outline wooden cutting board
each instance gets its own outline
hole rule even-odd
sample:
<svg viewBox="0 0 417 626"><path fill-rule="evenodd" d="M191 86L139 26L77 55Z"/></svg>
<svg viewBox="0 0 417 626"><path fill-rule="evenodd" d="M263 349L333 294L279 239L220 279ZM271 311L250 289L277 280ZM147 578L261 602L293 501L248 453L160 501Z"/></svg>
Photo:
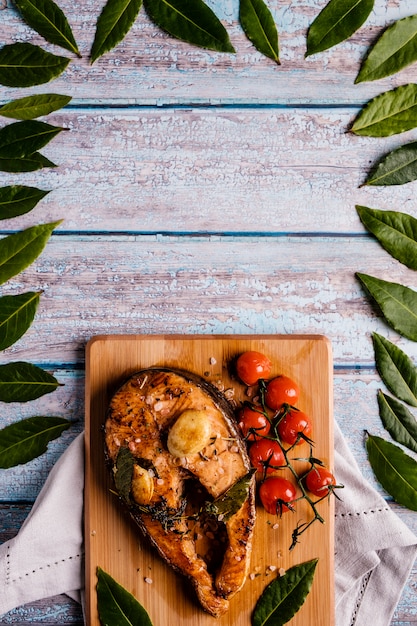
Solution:
<svg viewBox="0 0 417 626"><path fill-rule="evenodd" d="M334 626L334 497L319 504L319 512L325 520L324 525L317 521L300 537L300 543L290 552L291 534L297 523L309 519L310 511L304 500L298 504L296 513L288 512L279 520L258 506L253 551L249 577L242 591L231 600L230 611L218 620L204 613L196 602L189 582L171 570L147 543L121 507L114 493L104 460L103 426L109 399L123 381L137 370L151 366L172 366L192 371L215 383L222 381L226 389L233 386L237 391L236 399L243 399L245 388L230 378L227 367L235 356L247 350L257 350L269 356L273 363L272 375L285 374L294 379L300 386L299 408L311 416L314 422L314 454L332 469L333 465L333 434L332 359L330 342L323 336L236 336L155 336L121 335L117 336L99 336L88 342L86 359L86 473L85 496L86 600L87 626L99 626L96 597L97 569L98 565L134 595L147 610L154 626L250 626L252 612L256 601L267 584L277 576L279 571L315 558L319 558L311 590L303 606L290 622L291 626ZM304 444L295 451L298 457L308 453L308 446Z"/></svg>

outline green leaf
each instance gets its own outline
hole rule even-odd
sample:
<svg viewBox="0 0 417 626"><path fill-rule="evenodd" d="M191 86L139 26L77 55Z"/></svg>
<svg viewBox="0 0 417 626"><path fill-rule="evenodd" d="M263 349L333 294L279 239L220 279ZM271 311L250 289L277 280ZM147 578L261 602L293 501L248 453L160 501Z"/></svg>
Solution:
<svg viewBox="0 0 417 626"><path fill-rule="evenodd" d="M57 56L44 50L38 46L28 43L16 43L3 46L0 50L0 84L12 87L30 87L48 82L58 77L66 68L71 59L65 57Z"/></svg>
<svg viewBox="0 0 417 626"><path fill-rule="evenodd" d="M50 192L32 187L20 185L15 185L13 186L7 186L0 188L0 220L9 219L29 212L36 206L39 201Z"/></svg>
<svg viewBox="0 0 417 626"><path fill-rule="evenodd" d="M4 350L16 342L29 328L34 318L39 301L40 296L40 292L28 292L14 296L4 296L0 297L0 350Z"/></svg>
<svg viewBox="0 0 417 626"><path fill-rule="evenodd" d="M22 120L31 120L38 117L46 115L63 107L70 102L71 96L49 93L47 94L33 95L17 99L7 103L0 108L0 115L10 118Z"/></svg>
<svg viewBox="0 0 417 626"><path fill-rule="evenodd" d="M33 400L52 392L60 385L56 378L41 368L29 363L19 361L0 365L0 401L8 403L11 402L25 402Z"/></svg>
<svg viewBox="0 0 417 626"><path fill-rule="evenodd" d="M46 224L37 225L0 239L0 284L2 284L28 267L40 254L44 248L53 231L63 220Z"/></svg>
<svg viewBox="0 0 417 626"><path fill-rule="evenodd" d="M413 451L417 453L417 423L415 418L411 412L402 403L378 390L378 400L380 415L383 424L385 428L396 442L401 444Z"/></svg>
<svg viewBox="0 0 417 626"><path fill-rule="evenodd" d="M20 159L31 155L51 141L54 137L64 129L61 127L54 126L41 121L33 120L15 122L7 125L0 129L0 158L5 159Z"/></svg>
<svg viewBox="0 0 417 626"><path fill-rule="evenodd" d="M287 570L284 576L275 579L267 586L256 604L251 622L252 626L282 626L288 623L301 607L310 591L318 559L313 560L294 566Z"/></svg>
<svg viewBox="0 0 417 626"><path fill-rule="evenodd" d="M392 75L417 60L417 15L413 15L399 20L385 30L376 42L365 59L356 78L355 83L377 80Z"/></svg>
<svg viewBox="0 0 417 626"><path fill-rule="evenodd" d="M99 567L97 569L97 602L100 621L103 626L135 626L153 626L148 614L142 605L136 600L134 596L118 583L107 573Z"/></svg>
<svg viewBox="0 0 417 626"><path fill-rule="evenodd" d="M397 185L401 185L413 181L417 179L417 142L412 142L396 149L386 155L379 163L372 174L365 180L365 185L378 185L382 186Z"/></svg>
<svg viewBox="0 0 417 626"><path fill-rule="evenodd" d="M217 517L221 514L223 521L226 521L236 513L237 513L245 501L248 497L254 471L251 471L235 483L223 494L218 498L212 502L207 502L204 507L205 511Z"/></svg>
<svg viewBox="0 0 417 626"><path fill-rule="evenodd" d="M58 438L62 432L70 427L70 422L62 418L56 417L35 416L12 424L0 430L0 468L5 469L26 463L43 454L47 449L48 443L52 440Z"/></svg>
<svg viewBox="0 0 417 626"><path fill-rule="evenodd" d="M225 28L211 9L201 0L168 0L144 0L144 5L147 13L152 21L161 28L176 38L204 48L225 52L235 52Z"/></svg>
<svg viewBox="0 0 417 626"><path fill-rule="evenodd" d="M366 290L375 301L389 325L400 334L414 341L417 341L417 292L399 284L387 281L361 273L356 273L356 275Z"/></svg>
<svg viewBox="0 0 417 626"><path fill-rule="evenodd" d="M330 0L312 23L308 31L307 38L307 48L306 57L328 49L347 39L362 26L368 17L374 5L374 0Z"/></svg>
<svg viewBox="0 0 417 626"><path fill-rule="evenodd" d="M119 494L126 502L130 502L130 496L133 474L133 467L135 463L135 459L129 449L125 447L120 447L119 451L116 458L114 478L116 488Z"/></svg>
<svg viewBox="0 0 417 626"><path fill-rule="evenodd" d="M13 173L30 172L42 169L46 167L58 167L54 163L37 151L29 156L21 158L15 158L11 159L5 158L0 158L0 171Z"/></svg>
<svg viewBox="0 0 417 626"><path fill-rule="evenodd" d="M59 46L76 54L81 57L70 26L64 13L53 0L13 0L26 23L49 42Z"/></svg>
<svg viewBox="0 0 417 626"><path fill-rule="evenodd" d="M394 211L383 211L356 205L356 209L362 222L369 232L373 234L384 248L396 259L411 269L417 270L417 219L407 214Z"/></svg>
<svg viewBox="0 0 417 626"><path fill-rule="evenodd" d="M279 56L278 33L273 17L269 9L263 0L240 0L239 7L239 17L240 23L246 35L260 53L276 61L279 65Z"/></svg>
<svg viewBox="0 0 417 626"><path fill-rule="evenodd" d="M404 132L417 127L417 84L407 84L381 94L370 100L357 116L350 130L357 135L379 137L385 137Z"/></svg>
<svg viewBox="0 0 417 626"><path fill-rule="evenodd" d="M377 479L385 490L393 497L395 501L411 510L417 510L417 462L411 457L403 452L398 446L387 441L379 437L368 434L366 443L366 447L369 461Z"/></svg>
<svg viewBox="0 0 417 626"><path fill-rule="evenodd" d="M107 0L107 1L97 21L96 31L94 41L91 50L91 64L93 64L98 58L121 42L132 26L139 12L142 5L142 0Z"/></svg>
<svg viewBox="0 0 417 626"><path fill-rule="evenodd" d="M375 355L376 366L381 378L387 387L396 397L412 406L417 406L417 369L410 358L399 348L387 339L374 332L372 337Z"/></svg>

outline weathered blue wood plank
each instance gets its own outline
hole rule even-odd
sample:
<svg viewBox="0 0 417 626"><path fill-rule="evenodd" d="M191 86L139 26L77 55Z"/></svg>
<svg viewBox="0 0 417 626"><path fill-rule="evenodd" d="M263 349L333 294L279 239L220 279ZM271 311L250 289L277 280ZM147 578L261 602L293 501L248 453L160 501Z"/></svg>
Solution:
<svg viewBox="0 0 417 626"><path fill-rule="evenodd" d="M360 188L372 167L387 152L417 138L417 130L386 139L356 137L346 133L358 112L352 108L317 110L221 108L198 109L132 109L66 110L48 117L48 122L68 128L70 132L62 133L42 151L60 167L31 174L0 174L1 184L31 184L53 191L28 215L0 223L2 230L18 229L42 221L66 218L60 230L90 232L99 231L122 232L307 233L365 233L355 210L355 203L382 209L396 209L416 214L413 190L417 182L385 188L368 186Z"/></svg>
<svg viewBox="0 0 417 626"><path fill-rule="evenodd" d="M67 0L60 4L68 16L83 57L73 59L65 74L54 82L54 88L74 96L76 102L105 103L124 102L159 105L167 103L193 104L244 103L290 104L297 103L312 104L323 103L362 104L381 91L416 79L416 68L408 68L396 76L382 81L354 85L354 80L365 52L377 33L395 20L415 13L414 0L376 0L375 9L366 24L348 41L327 52L305 59L307 28L325 4L324 0L314 0L286 3L272 0L268 3L273 13L280 32L281 66L260 55L245 37L238 23L238 0L226 2L216 0L210 4L227 28L237 53L233 55L207 51L176 41L151 24L143 11L122 44L90 66L89 53L94 37L96 21L103 3L93 2L75 4ZM60 53L27 27L9 5L1 10L0 37L1 42L29 41ZM7 100L16 96L16 90L5 88L1 90L0 98ZM38 87L31 91L41 92L44 88Z"/></svg>
<svg viewBox="0 0 417 626"><path fill-rule="evenodd" d="M44 290L34 324L19 341L0 355L0 361L29 357L39 362L83 362L85 343L95 334L143 333L147 334L170 333L246 334L291 333L326 334L332 340L335 360L341 364L369 364L373 362L373 352L369 335L373 331L393 335L369 303L355 277L355 271L364 272L414 287L417 279L415 273L393 259L372 238L292 237L263 238L193 237L65 237L54 235L37 262L8 283L3 293L17 293L31 288ZM411 354L416 354L416 345L408 341Z"/></svg>
<svg viewBox="0 0 417 626"><path fill-rule="evenodd" d="M42 600L17 608L3 616L0 616L1 624L12 624L17 626L23 624L30 624L33 626L84 626L82 610L79 604L70 599L68 596L63 595Z"/></svg>

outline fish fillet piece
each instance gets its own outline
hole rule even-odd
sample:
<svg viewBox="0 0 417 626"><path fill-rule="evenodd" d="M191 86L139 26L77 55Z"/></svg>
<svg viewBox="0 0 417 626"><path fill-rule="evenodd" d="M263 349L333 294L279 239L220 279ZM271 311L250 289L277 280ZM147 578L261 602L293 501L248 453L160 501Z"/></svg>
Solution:
<svg viewBox="0 0 417 626"><path fill-rule="evenodd" d="M226 399L214 386L192 373L165 368L148 368L132 375L114 395L110 403L105 423L105 451L120 495L127 505L131 516L168 564L191 581L202 608L215 617L223 615L229 609L229 599L241 589L247 577L250 562L255 514L254 478L248 479L248 486L243 502L239 502L232 514L211 516L203 511L205 500L215 501L228 493L230 488L248 475L250 464L245 445L236 426L232 409ZM182 446L191 452L180 457Z"/></svg>

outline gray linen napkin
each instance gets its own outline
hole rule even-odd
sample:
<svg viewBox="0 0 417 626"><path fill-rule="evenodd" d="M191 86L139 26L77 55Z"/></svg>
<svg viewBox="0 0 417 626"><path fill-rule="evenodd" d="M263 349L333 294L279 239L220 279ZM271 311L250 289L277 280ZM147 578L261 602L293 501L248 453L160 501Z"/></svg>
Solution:
<svg viewBox="0 0 417 626"><path fill-rule="evenodd" d="M66 593L79 600L79 591L83 586L83 497L84 475L84 438L82 434L75 439L53 467L27 518L16 536L0 546L0 615L5 613L18 606L40 599Z"/></svg>
<svg viewBox="0 0 417 626"><path fill-rule="evenodd" d="M343 500L336 503L335 524L336 543L335 574L336 626L368 626L372 623L382 626L388 626L417 553L417 538L390 509L384 500L363 478L336 424L335 433L335 471L339 482L344 483ZM83 585L83 537L82 522L83 500L83 436L81 433L72 443L53 468L27 519L14 539L0 546L0 615L26 603L64 593L79 600Z"/></svg>
<svg viewBox="0 0 417 626"><path fill-rule="evenodd" d="M346 486L341 493L342 501L337 501L335 508L335 582L336 626L368 626L372 624L384 626L389 624L417 554L417 538L390 508L382 497L364 480L339 428L335 427L335 471L338 481Z"/></svg>

